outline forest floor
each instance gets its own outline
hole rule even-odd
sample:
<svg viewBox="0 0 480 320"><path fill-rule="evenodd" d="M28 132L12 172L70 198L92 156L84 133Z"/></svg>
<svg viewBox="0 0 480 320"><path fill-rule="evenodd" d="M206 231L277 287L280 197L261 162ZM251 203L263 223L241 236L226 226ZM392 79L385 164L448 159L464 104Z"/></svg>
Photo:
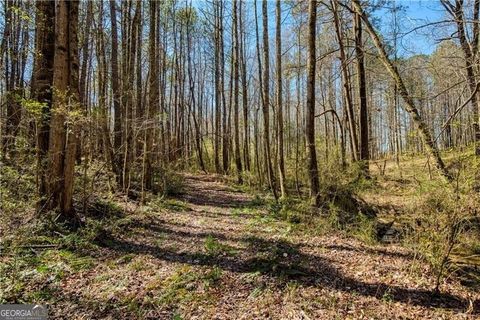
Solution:
<svg viewBox="0 0 480 320"><path fill-rule="evenodd" d="M442 294L432 294L434 280L427 266L413 256L407 249L391 244L366 245L353 238L340 235L319 235L303 230L301 226L273 218L259 199L222 182L220 177L212 175L185 175L185 189L183 193L158 205L139 206L127 200L113 215L110 229L97 231L93 238L94 243L81 250L54 248L32 248L34 262L25 263L7 255L2 257L4 278L16 270L22 275L10 280L10 286L17 286L16 297L7 300L48 303L51 316L60 319L474 319L480 318L480 294L461 285L455 279L448 279L442 286Z"/></svg>

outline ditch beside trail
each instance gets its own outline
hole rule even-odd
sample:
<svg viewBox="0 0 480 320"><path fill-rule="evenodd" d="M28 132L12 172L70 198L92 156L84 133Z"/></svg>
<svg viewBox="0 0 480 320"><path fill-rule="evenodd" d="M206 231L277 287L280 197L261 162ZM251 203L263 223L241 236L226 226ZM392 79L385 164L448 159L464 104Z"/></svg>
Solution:
<svg viewBox="0 0 480 320"><path fill-rule="evenodd" d="M94 261L90 268L66 277L57 292L51 311L56 318L64 318L66 314L85 319L320 319L461 319L480 317L479 294L468 290L452 280L443 285L442 294L434 295L430 291L434 286L428 267L412 257L406 249L393 245L367 246L356 240L339 236L317 236L304 232L294 225L271 218L264 207L252 196L228 186L213 175L186 175L186 191L160 207L150 206L143 210L128 210L118 231L105 236L97 252L91 253Z"/></svg>

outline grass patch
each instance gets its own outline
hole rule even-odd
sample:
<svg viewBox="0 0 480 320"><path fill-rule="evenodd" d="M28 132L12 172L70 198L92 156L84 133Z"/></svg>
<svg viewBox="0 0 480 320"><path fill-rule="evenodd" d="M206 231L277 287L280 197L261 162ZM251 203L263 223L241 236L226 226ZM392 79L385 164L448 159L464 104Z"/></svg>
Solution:
<svg viewBox="0 0 480 320"><path fill-rule="evenodd" d="M74 252L63 249L61 250L47 250L37 253L26 250L17 250L12 254L4 257L0 262L0 303L30 303L42 301L47 302L54 298L54 294L59 290L60 281L68 275L84 271L93 267L94 261L91 257L79 255Z"/></svg>
<svg viewBox="0 0 480 320"><path fill-rule="evenodd" d="M208 289L218 283L222 276L222 270L217 267L201 270L193 270L193 268L189 266L183 266L178 269L170 276L151 285L150 285L149 289L159 290L157 297L150 302L154 304L165 305L173 305L177 306L180 304L189 303L198 300L208 299Z"/></svg>
<svg viewBox="0 0 480 320"><path fill-rule="evenodd" d="M211 235L210 235L206 237L204 244L204 249L209 256L230 255L234 255L238 252L237 251L234 247L222 243Z"/></svg>
<svg viewBox="0 0 480 320"><path fill-rule="evenodd" d="M191 210L191 209L186 202L175 199L170 199L156 198L156 199L150 202L149 204L152 208L154 212L165 210L177 212L183 212Z"/></svg>
<svg viewBox="0 0 480 320"><path fill-rule="evenodd" d="M255 194L254 198L247 203L246 208L252 208L250 209L257 208L264 206L267 203L266 200L257 194Z"/></svg>

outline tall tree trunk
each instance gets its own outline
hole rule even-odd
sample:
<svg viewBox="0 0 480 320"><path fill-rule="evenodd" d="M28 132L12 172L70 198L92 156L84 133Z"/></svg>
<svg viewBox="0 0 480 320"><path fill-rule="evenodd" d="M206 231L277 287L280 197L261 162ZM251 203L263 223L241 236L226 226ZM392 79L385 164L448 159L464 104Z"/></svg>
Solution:
<svg viewBox="0 0 480 320"><path fill-rule="evenodd" d="M11 0L7 0L5 4L6 18L10 20L6 22L4 34L8 37L5 38L7 51L5 53L5 78L6 100L6 121L5 130L2 141L3 156L6 158L15 152L15 143L21 120L22 110L19 99L22 94L23 81L21 81L22 74L19 66L21 58L20 53L22 23L19 16L19 11L17 9L20 4Z"/></svg>
<svg viewBox="0 0 480 320"><path fill-rule="evenodd" d="M262 74L262 62L260 48L259 28L257 8L257 0L254 0L254 4L255 12L254 10L255 24L256 46L257 59L258 67L258 75L259 91L260 101L263 109L264 103L265 105L264 98L264 94ZM255 123L254 125L256 130L256 134L254 134L255 138L255 157L258 175L259 181L263 183L263 177L261 173L262 172L261 168L261 164L259 160L259 150L260 150L258 141L259 137L257 136L259 132L258 124L258 120L255 116ZM256 116L258 115L258 109L255 110ZM269 170L266 168L265 166L265 170Z"/></svg>
<svg viewBox="0 0 480 320"><path fill-rule="evenodd" d="M122 159L122 121L121 100L119 82L118 46L118 37L117 24L116 5L115 0L110 0L111 35L111 83L113 104L114 120L113 128L114 134L114 144L113 142L115 161L114 160L115 167L115 171L117 179L117 184L120 188L123 178L121 167Z"/></svg>
<svg viewBox="0 0 480 320"><path fill-rule="evenodd" d="M123 42L125 49L122 53L122 68L123 72L122 76L123 106L124 115L123 119L124 123L124 127L123 155L122 189L128 193L131 183L131 170L135 155L134 150L135 124L135 103L134 99L135 81L135 70L137 50L137 42L139 28L141 21L141 1L135 2L135 10L132 19L131 12L133 5L133 1L126 1L124 7L125 13L123 26Z"/></svg>
<svg viewBox="0 0 480 320"><path fill-rule="evenodd" d="M71 219L73 212L73 189L76 146L78 135L78 125L74 124L79 120L71 117L79 110L78 73L78 39L77 35L78 19L78 1L57 1L55 11L55 39L53 89L53 97L51 127L49 141L49 156L51 172L50 177L51 181L49 191L52 196L51 209L58 207L66 218Z"/></svg>
<svg viewBox="0 0 480 320"><path fill-rule="evenodd" d="M143 62L142 58L143 28L143 20L142 1L137 1L137 8L139 11L139 21L136 26L135 30L136 34L136 43L137 51L135 63L136 73L135 77L136 82L135 103L135 125L136 131L134 134L136 138L133 142L134 144L132 151L134 157L140 157L141 150L143 145L139 140L140 133L137 132L137 131L142 129L142 123L145 119L145 107L143 99L143 95L146 90L143 90L142 79L143 68L142 67ZM159 64L160 58L157 51L157 58ZM158 43L156 44L158 51ZM157 87L158 85L158 79L157 80ZM157 32L157 38L158 36L158 30Z"/></svg>
<svg viewBox="0 0 480 320"><path fill-rule="evenodd" d="M244 146L243 150L244 156L244 162L245 170L250 171L250 150L249 146L250 142L250 135L248 119L248 92L246 54L246 49L245 40L246 36L243 13L243 1L241 0L240 3L239 13L240 25L240 54L242 78L242 95L243 117L243 122Z"/></svg>
<svg viewBox="0 0 480 320"><path fill-rule="evenodd" d="M115 162L113 149L110 136L108 112L109 108L106 102L107 100L107 86L108 66L106 61L105 42L105 36L103 28L103 19L104 17L103 2L100 2L100 8L98 16L98 28L96 34L96 50L98 65L98 91L99 101L101 136L106 161L110 164L112 172L115 172Z"/></svg>
<svg viewBox="0 0 480 320"><path fill-rule="evenodd" d="M309 5L308 14L309 18L308 23L308 48L307 71L307 90L306 113L306 136L308 160L308 169L310 181L310 195L315 206L320 206L319 181L317 159L315 141L315 82L316 60L316 26L317 0L310 0Z"/></svg>
<svg viewBox="0 0 480 320"><path fill-rule="evenodd" d="M285 198L287 194L286 189L284 155L284 150L283 113L282 90L282 57L281 34L281 0L277 0L276 3L276 59L277 95L277 99L276 103L277 107L277 125L278 147L278 159L279 181L280 186L281 198Z"/></svg>
<svg viewBox="0 0 480 320"><path fill-rule="evenodd" d="M355 49L357 61L357 81L359 105L360 121L360 155L359 160L363 161L364 168L368 174L369 167L368 163L369 159L369 138L368 117L367 100L366 83L365 66L362 35L362 28L361 19L358 13L354 13L355 44Z"/></svg>
<svg viewBox="0 0 480 320"><path fill-rule="evenodd" d="M340 18L339 19L337 4L336 0L331 0L331 3L333 12L335 28L336 33L340 51L340 55L342 74L342 80L343 84L345 101L346 105L346 112L349 125L350 139L352 150L352 157L354 161L359 160L358 147L358 142L356 126L354 112L353 101L351 95L350 77L348 71L347 58L343 42L343 37Z"/></svg>
<svg viewBox="0 0 480 320"><path fill-rule="evenodd" d="M158 38L158 1L150 0L149 13L150 13L149 42L149 65L150 69L149 78L149 98L148 107L146 115L146 127L145 129L146 135L144 151L143 182L146 189L151 190L152 188L152 163L153 141L155 120L159 105L159 86L158 82L159 70L159 60L157 56L158 52L157 42Z"/></svg>
<svg viewBox="0 0 480 320"><path fill-rule="evenodd" d="M87 8L85 24L83 32L82 51L81 67L79 75L79 92L80 96L79 98L83 108L87 110L88 95L86 81L87 83L87 69L89 53L90 35L90 31L92 23L93 11L93 1L87 1ZM79 165L81 161L82 149L82 140L84 139L79 139L76 154L76 160ZM81 134L82 136L85 130L81 130Z"/></svg>
<svg viewBox="0 0 480 320"><path fill-rule="evenodd" d="M234 129L234 152L236 169L237 177L237 182L242 184L242 168L240 148L239 116L239 49L239 44L237 10L237 0L233 0L233 4L232 8L233 12L233 17L232 21L233 27L233 31L232 35L233 39L233 80L234 90L233 95Z"/></svg>
<svg viewBox="0 0 480 320"><path fill-rule="evenodd" d="M276 190L275 181L272 164L269 125L270 92L269 88L270 78L269 62L269 58L268 15L267 0L263 0L262 4L263 26L263 49L264 57L263 80L263 106L264 128L264 140L265 158L268 177L270 187L276 200L278 197Z"/></svg>
<svg viewBox="0 0 480 320"><path fill-rule="evenodd" d="M223 172L228 174L229 164L229 142L227 123L227 108L225 94L225 63L224 40L223 23L224 16L223 12L224 8L224 4L222 0L219 7L219 38L220 62L220 91L222 102L222 115L223 113L222 122L222 154Z"/></svg>
<svg viewBox="0 0 480 320"><path fill-rule="evenodd" d="M40 200L38 206L38 211L43 210L49 198L47 184L49 178L48 155L50 126L52 95L54 56L55 28L55 1L39 1L35 3L36 7L36 26L35 55L34 59L35 63L32 81L32 97L38 102L43 104L38 126L37 139L37 163L38 191Z"/></svg>
<svg viewBox="0 0 480 320"><path fill-rule="evenodd" d="M214 70L215 92L215 120L214 143L214 164L216 173L221 173L220 157L219 155L221 147L220 145L222 132L221 123L222 102L221 98L220 75L220 22L220 10L218 1L213 1L214 11L214 16L215 21L214 28L215 52L215 66Z"/></svg>

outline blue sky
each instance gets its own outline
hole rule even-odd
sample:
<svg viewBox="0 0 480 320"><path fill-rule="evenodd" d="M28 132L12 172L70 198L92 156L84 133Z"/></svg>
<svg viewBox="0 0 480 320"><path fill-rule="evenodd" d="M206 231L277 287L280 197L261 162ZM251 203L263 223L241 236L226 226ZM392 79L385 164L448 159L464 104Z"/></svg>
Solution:
<svg viewBox="0 0 480 320"><path fill-rule="evenodd" d="M429 27L423 28L413 31L414 29L426 24L445 19L445 11L439 1L431 0L395 0L396 4L401 6L405 9L398 14L397 20L400 25L400 31L407 34L401 36L398 42L398 49L399 55L408 56L421 53L428 54L433 52L438 41L442 36L437 33L440 27ZM375 15L381 19L381 27L383 35L389 40L391 40L393 21L393 14L387 10L380 10Z"/></svg>
<svg viewBox="0 0 480 320"><path fill-rule="evenodd" d="M439 0L394 0L385 5L393 7L393 4L403 7L403 11L398 13L398 18L401 33L409 33L405 35L400 35L397 45L399 56L410 56L418 54L431 54L434 50L441 36L438 32L441 27L437 26L433 27L422 28L412 31L420 26L445 19L445 11ZM380 27L382 36L389 42L392 40L392 30L393 14L386 9L382 9L375 12L375 17L380 19L378 26ZM274 27L275 12L273 0L269 0L269 16L270 20L271 36L274 37ZM261 20L261 6L262 0L257 0L257 9ZM192 0L194 5L205 4L204 0ZM284 28L288 28L288 21L283 20ZM254 0L246 0L251 6ZM191 0L182 0L188 2Z"/></svg>

